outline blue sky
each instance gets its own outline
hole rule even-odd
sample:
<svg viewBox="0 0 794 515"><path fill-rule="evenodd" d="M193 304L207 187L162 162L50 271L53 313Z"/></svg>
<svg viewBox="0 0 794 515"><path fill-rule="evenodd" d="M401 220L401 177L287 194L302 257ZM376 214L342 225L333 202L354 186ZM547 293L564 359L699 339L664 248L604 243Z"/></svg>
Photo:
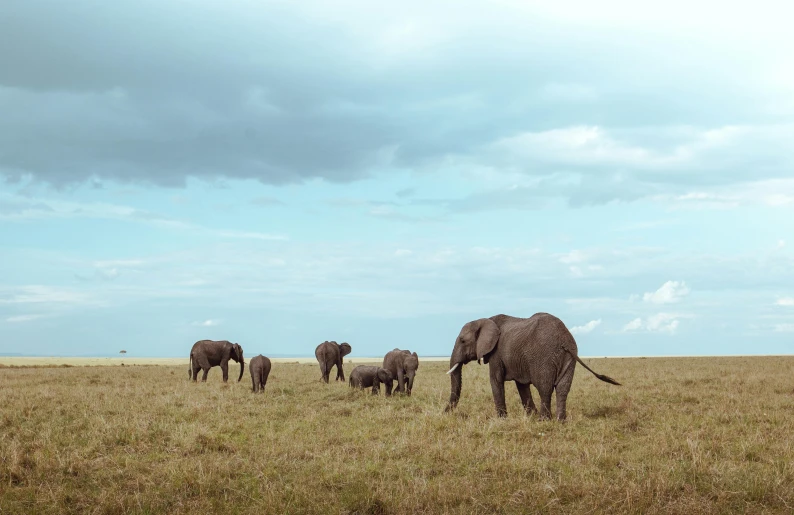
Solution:
<svg viewBox="0 0 794 515"><path fill-rule="evenodd" d="M654 8L621 1L589 2L401 2L392 6L362 2L75 1L4 1L0 15L0 206L0 354L73 355L185 356L197 339L227 339L242 344L247 355L309 355L324 339L351 342L354 356L378 356L397 346L426 355L448 355L461 325L470 320L502 313L525 317L541 310L556 314L574 331L582 356L791 353L794 349L794 88L792 8L783 3L666 2Z"/></svg>

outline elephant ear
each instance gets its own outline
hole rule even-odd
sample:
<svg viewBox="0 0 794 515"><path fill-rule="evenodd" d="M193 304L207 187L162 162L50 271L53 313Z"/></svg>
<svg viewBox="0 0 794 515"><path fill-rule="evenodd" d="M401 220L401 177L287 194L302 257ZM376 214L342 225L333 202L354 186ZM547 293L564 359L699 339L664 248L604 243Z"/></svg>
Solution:
<svg viewBox="0 0 794 515"><path fill-rule="evenodd" d="M381 383L386 383L393 380L392 373L387 370L383 368L380 368L377 372L377 376Z"/></svg>
<svg viewBox="0 0 794 515"><path fill-rule="evenodd" d="M477 321L479 326L478 333L476 339L476 349L477 359L479 360L495 350L500 334L500 329L493 321L487 318L484 318ZM485 360L486 364L489 361Z"/></svg>

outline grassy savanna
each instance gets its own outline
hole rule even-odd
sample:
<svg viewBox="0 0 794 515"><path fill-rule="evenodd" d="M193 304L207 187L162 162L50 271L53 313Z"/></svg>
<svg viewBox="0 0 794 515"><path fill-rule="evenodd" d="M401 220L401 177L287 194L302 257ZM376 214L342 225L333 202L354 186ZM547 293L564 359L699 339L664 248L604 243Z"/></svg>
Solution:
<svg viewBox="0 0 794 515"><path fill-rule="evenodd" d="M621 387L604 384L578 366L568 402L568 423L542 422L522 414L515 386L508 382L508 418L496 419L486 368L473 363L464 368L462 399L455 413L442 413L450 392L445 362L421 363L413 396L389 398L351 390L346 383L320 384L318 365L274 362L265 394L253 395L247 369L241 383L222 384L218 367L213 369L206 384L188 382L187 366L0 368L0 513L451 513L786 513L794 508L794 357L587 359L595 370L623 382ZM230 367L230 377L238 375L236 365Z"/></svg>

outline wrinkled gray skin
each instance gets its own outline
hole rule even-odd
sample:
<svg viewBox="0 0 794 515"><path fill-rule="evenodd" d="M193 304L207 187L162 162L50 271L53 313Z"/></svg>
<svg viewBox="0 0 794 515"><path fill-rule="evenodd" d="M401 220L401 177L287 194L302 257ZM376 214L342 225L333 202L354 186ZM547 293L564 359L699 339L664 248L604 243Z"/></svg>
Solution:
<svg viewBox="0 0 794 515"><path fill-rule="evenodd" d="M202 382L206 382L207 376L211 367L220 366L223 374L223 382L226 383L228 379L228 361L231 359L240 364L240 373L238 378L238 382L241 380L245 366L242 347L238 344L224 341L200 340L196 342L193 346L190 353L190 363L189 374L194 382L197 381L198 370L203 370Z"/></svg>
<svg viewBox="0 0 794 515"><path fill-rule="evenodd" d="M556 415L558 420L566 420L566 401L573 379L575 366L577 361L599 379L612 384L619 385L614 379L595 373L578 357L577 345L572 335L560 319L547 313L537 313L529 318L518 318L502 314L472 321L464 325L456 340L450 360L451 395L445 411L453 410L459 401L462 384L462 369L464 364L481 359L489 366L490 380L497 416L506 417L504 381L514 381L526 413L537 412L530 390L530 384L535 385L540 397L540 419L550 419L550 407L552 392L556 390Z"/></svg>
<svg viewBox="0 0 794 515"><path fill-rule="evenodd" d="M343 357L352 351L351 346L345 342L338 344L334 341L326 341L316 347L315 355L320 365L322 376L321 380L329 384L331 367L337 366L337 373L336 380L340 380L344 382L345 378L343 368Z"/></svg>
<svg viewBox="0 0 794 515"><path fill-rule="evenodd" d="M372 386L372 395L378 395L381 383L385 384L387 397L391 396L393 385L393 376L389 371L383 368L375 366L371 366L359 365L353 369L350 375L349 386L363 389Z"/></svg>
<svg viewBox="0 0 794 515"><path fill-rule="evenodd" d="M249 360L249 370L252 380L252 391L255 393L264 391L271 368L271 361L266 357L260 354Z"/></svg>
<svg viewBox="0 0 794 515"><path fill-rule="evenodd" d="M401 350L396 348L386 354L384 358L382 367L390 372L397 380L397 387L393 392L405 392L409 397L412 391L416 372L419 365L419 361L416 352L411 353L409 350Z"/></svg>

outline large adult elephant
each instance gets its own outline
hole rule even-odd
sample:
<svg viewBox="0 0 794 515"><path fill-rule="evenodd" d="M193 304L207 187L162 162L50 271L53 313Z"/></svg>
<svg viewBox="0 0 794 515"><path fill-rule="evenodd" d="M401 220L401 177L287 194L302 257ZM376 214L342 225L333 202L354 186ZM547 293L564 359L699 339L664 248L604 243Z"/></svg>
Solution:
<svg viewBox="0 0 794 515"><path fill-rule="evenodd" d="M386 354L383 361L382 368L388 370L397 381L397 387L393 392L405 392L409 397L413 388L416 371L419 365L419 361L416 352L412 352L408 350L402 350L396 348Z"/></svg>
<svg viewBox="0 0 794 515"><path fill-rule="evenodd" d="M223 382L226 383L228 378L228 361L231 359L240 364L240 373L238 378L238 382L241 380L244 370L245 365L242 348L239 344L226 341L199 340L192 347L190 354L190 361L189 378L192 374L192 381L197 381L198 370L203 370L202 382L206 381L208 373L211 367L220 366L223 374Z"/></svg>
<svg viewBox="0 0 794 515"><path fill-rule="evenodd" d="M315 355L320 365L322 376L321 380L329 384L331 367L337 366L337 373L336 380L340 380L344 382L345 378L343 368L343 357L351 353L352 347L346 342L339 344L335 341L326 341L316 347Z"/></svg>
<svg viewBox="0 0 794 515"><path fill-rule="evenodd" d="M456 340L450 360L451 394L445 411L453 410L459 401L462 384L462 366L474 360L489 364L490 382L497 415L501 417L506 417L504 381L515 381L525 411L529 413L537 411L532 399L530 384L535 385L541 400L540 419L550 419L550 407L552 392L556 390L556 415L558 420L565 420L567 396L572 384L576 361L601 380L616 385L621 385L612 378L595 373L578 356L578 349L574 338L561 319L547 313L537 313L528 318L519 318L501 314L468 322L462 328Z"/></svg>

